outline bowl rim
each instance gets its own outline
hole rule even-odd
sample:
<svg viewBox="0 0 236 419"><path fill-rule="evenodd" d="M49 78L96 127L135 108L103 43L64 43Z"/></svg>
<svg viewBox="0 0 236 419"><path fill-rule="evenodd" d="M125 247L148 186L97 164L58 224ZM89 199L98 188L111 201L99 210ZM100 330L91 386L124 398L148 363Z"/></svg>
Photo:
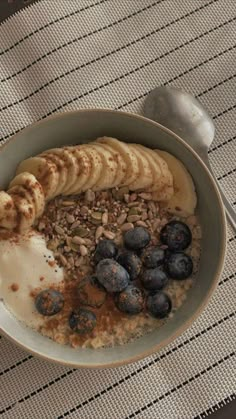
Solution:
<svg viewBox="0 0 236 419"><path fill-rule="evenodd" d="M210 287L204 298L195 312L167 338L161 342L138 354L133 356L129 356L121 361L114 361L104 364L95 363L91 364L84 364L65 361L62 359L57 359L52 356L43 354L40 350L36 351L29 348L2 328L0 323L0 332L8 339L22 349L39 358L59 365L72 368L91 369L97 369L114 368L136 362L158 352L183 334L194 322L204 310L217 287L219 278L223 270L227 247L227 225L226 216L222 199L216 182L210 171L197 153L179 136L169 129L159 123L148 118L135 113L103 108L85 108L62 112L58 112L45 118L32 123L23 128L18 132L14 134L11 138L0 146L0 153L12 142L17 140L17 137L21 134L47 122L54 119L60 119L69 115L78 114L103 112L109 114L118 114L127 116L133 119L137 119L146 122L156 127L173 137L178 142L182 144L198 161L198 162L207 175L210 180L217 198L220 211L222 227L222 251L218 262L218 266Z"/></svg>

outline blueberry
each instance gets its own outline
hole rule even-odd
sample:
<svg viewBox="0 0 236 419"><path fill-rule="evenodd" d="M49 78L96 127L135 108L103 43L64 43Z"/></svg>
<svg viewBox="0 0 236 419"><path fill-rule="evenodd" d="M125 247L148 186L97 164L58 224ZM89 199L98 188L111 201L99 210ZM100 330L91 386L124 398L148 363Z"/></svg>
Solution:
<svg viewBox="0 0 236 419"><path fill-rule="evenodd" d="M82 279L78 285L78 302L83 305L88 306L94 307L98 308L102 306L106 299L106 291L104 287L99 283L96 277L92 276L86 276L86 277Z"/></svg>
<svg viewBox="0 0 236 419"><path fill-rule="evenodd" d="M51 289L45 289L38 294L35 300L35 304L37 311L41 314L45 316L51 316L56 314L61 311L64 305L64 298L62 294L59 291Z"/></svg>
<svg viewBox="0 0 236 419"><path fill-rule="evenodd" d="M126 289L117 295L115 300L117 306L119 310L128 314L135 314L139 313L143 310L144 306L144 296L141 290L133 285L129 285Z"/></svg>
<svg viewBox="0 0 236 419"><path fill-rule="evenodd" d="M85 309L80 309L76 312L72 312L69 318L69 325L72 330L77 333L82 334L88 333L92 331L96 325L96 315L92 311Z"/></svg>
<svg viewBox="0 0 236 419"><path fill-rule="evenodd" d="M144 271L141 280L144 288L148 290L159 290L165 287L168 281L168 278L165 272L158 268L153 268L155 269L148 269Z"/></svg>
<svg viewBox="0 0 236 419"><path fill-rule="evenodd" d="M108 258L110 259L115 258L118 252L118 250L117 245L113 242L115 241L105 239L100 241L99 242L96 248L94 256L94 260L96 264L100 262L102 259L106 259Z"/></svg>
<svg viewBox="0 0 236 419"><path fill-rule="evenodd" d="M130 251L124 251L118 256L117 261L120 265L124 267L129 274L131 280L135 280L138 276L140 272L142 267L142 263L139 257L134 253Z"/></svg>
<svg viewBox="0 0 236 419"><path fill-rule="evenodd" d="M176 279L180 279L179 280L188 278L192 273L193 269L193 263L191 257L186 254L182 252L178 252L180 253L175 253L169 254L165 265L166 271L170 278Z"/></svg>
<svg viewBox="0 0 236 419"><path fill-rule="evenodd" d="M172 308L172 304L170 299L168 295L165 293L161 291L160 291L156 293L148 296L147 301L147 309L150 314L155 317L160 319L166 317L170 312Z"/></svg>
<svg viewBox="0 0 236 419"><path fill-rule="evenodd" d="M155 268L163 264L165 257L165 252L161 247L155 246L157 247L150 247L144 250L143 254L142 255L143 264L148 268Z"/></svg>
<svg viewBox="0 0 236 419"><path fill-rule="evenodd" d="M124 234L124 242L125 246L129 249L135 250L139 250L142 249L148 245L151 239L150 235L147 229L146 229L142 227L135 227L135 228L128 231Z"/></svg>
<svg viewBox="0 0 236 419"><path fill-rule="evenodd" d="M167 224L163 227L160 233L160 238L162 243L168 246L169 249L173 251L181 251L187 248L190 244L192 240L192 236L191 232L189 228L185 223L178 221L173 220Z"/></svg>
<svg viewBox="0 0 236 419"><path fill-rule="evenodd" d="M106 289L102 286L104 285L101 285L95 275L91 275L90 277L90 281L93 286L101 290L106 291Z"/></svg>
<svg viewBox="0 0 236 419"><path fill-rule="evenodd" d="M130 277L128 273L122 266L112 259L104 259L98 263L96 271L96 276L101 285L103 285L108 292L120 292L128 286Z"/></svg>

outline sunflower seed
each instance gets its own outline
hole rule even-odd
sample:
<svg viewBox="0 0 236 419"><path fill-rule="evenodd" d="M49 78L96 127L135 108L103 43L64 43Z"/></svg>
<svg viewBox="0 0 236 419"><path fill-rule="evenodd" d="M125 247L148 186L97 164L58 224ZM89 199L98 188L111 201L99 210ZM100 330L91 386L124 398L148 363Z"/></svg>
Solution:
<svg viewBox="0 0 236 419"><path fill-rule="evenodd" d="M75 236L72 238L72 242L76 244L83 245L85 244L85 240L79 236Z"/></svg>
<svg viewBox="0 0 236 419"><path fill-rule="evenodd" d="M67 266L67 259L61 254L59 254L59 258L63 266Z"/></svg>
<svg viewBox="0 0 236 419"><path fill-rule="evenodd" d="M117 223L118 225L122 225L125 221L127 217L127 214L125 213L121 214L117 219Z"/></svg>
<svg viewBox="0 0 236 419"><path fill-rule="evenodd" d="M57 234L58 233L60 235L64 235L64 230L61 226L57 225L54 227L54 228Z"/></svg>
<svg viewBox="0 0 236 419"><path fill-rule="evenodd" d="M74 229L80 225L80 221L78 220L76 221L72 224L71 229Z"/></svg>
<svg viewBox="0 0 236 419"><path fill-rule="evenodd" d="M85 193L85 200L88 202L92 202L94 201L96 196L95 195L94 191L90 190L87 190Z"/></svg>
<svg viewBox="0 0 236 419"><path fill-rule="evenodd" d="M102 226L100 226L96 229L95 236L95 240L97 240L103 235L104 229Z"/></svg>
<svg viewBox="0 0 236 419"><path fill-rule="evenodd" d="M123 198L126 203L129 203L129 194L124 194L124 197Z"/></svg>
<svg viewBox="0 0 236 419"><path fill-rule="evenodd" d="M121 231L122 231L124 232L134 228L134 225L130 222L126 223L121 226Z"/></svg>
<svg viewBox="0 0 236 419"><path fill-rule="evenodd" d="M48 244L47 245L48 249L49 249L53 251L55 251L57 248L59 244L59 240L55 238L56 239L49 240Z"/></svg>
<svg viewBox="0 0 236 419"><path fill-rule="evenodd" d="M64 207L70 206L74 206L75 205L75 201L74 201L65 200L61 202L62 206L66 206Z"/></svg>
<svg viewBox="0 0 236 419"><path fill-rule="evenodd" d="M65 253L69 253L71 250L72 249L68 246L64 246L63 250L64 250Z"/></svg>
<svg viewBox="0 0 236 419"><path fill-rule="evenodd" d="M127 221L131 223L133 223L139 221L141 217L138 215L131 215L127 217Z"/></svg>
<svg viewBox="0 0 236 419"><path fill-rule="evenodd" d="M88 236L89 232L86 228L82 227L77 227L73 230L72 234L73 236L77 236L84 237Z"/></svg>
<svg viewBox="0 0 236 419"><path fill-rule="evenodd" d="M105 211L102 215L102 216L101 220L103 225L108 223L108 213L106 212Z"/></svg>
<svg viewBox="0 0 236 419"><path fill-rule="evenodd" d="M144 221L148 219L148 215L146 211L142 212L141 216L141 220Z"/></svg>
<svg viewBox="0 0 236 419"><path fill-rule="evenodd" d="M140 220L138 220L136 224L138 225L136 226L148 227L146 223L144 221Z"/></svg>
<svg viewBox="0 0 236 419"><path fill-rule="evenodd" d="M81 256L86 256L88 254L88 250L86 246L82 245L80 245L80 248L79 248Z"/></svg>
<svg viewBox="0 0 236 419"><path fill-rule="evenodd" d="M98 211L93 211L91 214L92 220L93 222L93 220L100 223L102 219L102 213Z"/></svg>
<svg viewBox="0 0 236 419"><path fill-rule="evenodd" d="M128 213L129 216L134 215L138 215L140 211L139 212L139 208L135 207L134 207L130 209Z"/></svg>
<svg viewBox="0 0 236 419"><path fill-rule="evenodd" d="M84 242L86 242L84 244L88 246L91 246L93 242L92 240L88 238L84 238Z"/></svg>
<svg viewBox="0 0 236 419"><path fill-rule="evenodd" d="M66 219L69 224L73 224L75 220L75 217L73 215L69 214L67 214L66 217Z"/></svg>
<svg viewBox="0 0 236 419"><path fill-rule="evenodd" d="M110 240L113 240L115 237L116 236L115 233L111 232L112 231L105 230L104 233L103 233L106 238Z"/></svg>

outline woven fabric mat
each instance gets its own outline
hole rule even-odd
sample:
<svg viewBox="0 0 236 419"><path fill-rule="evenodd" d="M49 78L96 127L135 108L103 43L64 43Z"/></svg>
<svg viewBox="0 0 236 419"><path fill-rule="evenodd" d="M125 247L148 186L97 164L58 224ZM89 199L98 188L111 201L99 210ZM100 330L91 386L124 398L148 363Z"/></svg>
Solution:
<svg viewBox="0 0 236 419"><path fill-rule="evenodd" d="M158 0L76 0L70 1L58 0L54 1L41 1L17 14L0 26L0 140L4 142L13 134L29 124L54 113L79 108L102 107L141 113L144 98L156 85L169 84L181 87L197 96L208 109L214 119L217 131L209 156L216 175L232 204L236 203L236 2L232 0ZM149 418L168 419L204 417L235 397L236 384L235 337L236 321L236 264L235 260L236 242L235 232L229 226L228 237L228 250L224 272L218 287L207 308L189 330L162 351L139 362L113 370L92 371L74 370L44 362L29 355L2 337L0 341L0 410L3 418L19 419L64 418Z"/></svg>

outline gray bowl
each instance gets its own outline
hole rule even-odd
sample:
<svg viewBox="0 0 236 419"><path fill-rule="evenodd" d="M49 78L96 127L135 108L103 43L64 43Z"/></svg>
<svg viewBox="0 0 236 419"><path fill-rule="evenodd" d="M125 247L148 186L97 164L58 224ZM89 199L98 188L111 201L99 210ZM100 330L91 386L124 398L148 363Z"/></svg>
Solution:
<svg viewBox="0 0 236 419"><path fill-rule="evenodd" d="M137 142L149 147L163 149L173 154L183 162L193 177L198 195L198 212L203 231L202 250L200 266L195 285L190 291L185 302L170 320L161 328L143 337L132 343L117 347L104 349L73 349L68 346L63 346L56 343L25 326L12 316L2 302L0 302L0 331L14 342L31 353L42 358L72 367L96 368L113 367L135 361L159 350L171 342L193 323L200 314L208 302L217 284L220 275L222 271L226 249L226 223L223 205L216 185L208 170L192 149L188 146L176 135L164 127L145 118L132 114L106 110L81 110L56 115L26 128L14 137L0 149L0 189L6 188L9 181L14 175L17 164L22 160L41 152L46 149L66 145L87 142L101 136L112 136L127 142Z"/></svg>

